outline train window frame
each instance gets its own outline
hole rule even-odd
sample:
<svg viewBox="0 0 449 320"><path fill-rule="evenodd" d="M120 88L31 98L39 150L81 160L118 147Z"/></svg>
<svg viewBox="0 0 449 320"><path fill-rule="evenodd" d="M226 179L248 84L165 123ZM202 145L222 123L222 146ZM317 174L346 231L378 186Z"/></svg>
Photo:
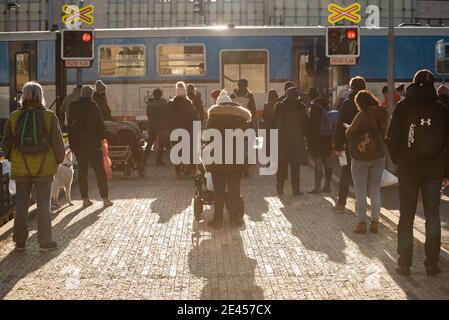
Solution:
<svg viewBox="0 0 449 320"><path fill-rule="evenodd" d="M142 78L146 76L147 74L148 61L147 56L147 46L144 44L107 44L103 45L98 46L98 76L104 78ZM143 48L143 52L144 72L142 75L102 75L101 72L101 55L100 53L102 48L110 48L112 47L136 47Z"/></svg>
<svg viewBox="0 0 449 320"><path fill-rule="evenodd" d="M22 93L23 91L23 85L24 85L28 82L31 81L31 66L30 62L31 58L31 53L28 51L19 51L21 52L16 52L14 55L14 74L15 80L14 78L15 86L15 91L19 93ZM18 85L17 76L17 56L19 55L27 55L28 57L28 79L19 89Z"/></svg>
<svg viewBox="0 0 449 320"><path fill-rule="evenodd" d="M169 78L190 77L206 77L207 73L207 49L205 43L161 43L156 46L156 68L157 76L160 77ZM173 74L169 75L165 74L161 74L159 60L160 62L160 47L164 46L200 46L203 48L204 62L203 60L204 68L204 73L199 75L179 75Z"/></svg>
<svg viewBox="0 0 449 320"><path fill-rule="evenodd" d="M253 92L251 89L251 83L249 84L249 88L252 93L259 94L267 94L269 90L270 84L270 51L267 49L261 48L259 49L256 48L252 49L221 49L219 53L220 79L220 87L224 88L223 61L223 53L228 52L256 52L261 51L266 52L267 56L266 70L265 83L265 92L260 93L258 92ZM229 91L234 90L233 89L225 88Z"/></svg>

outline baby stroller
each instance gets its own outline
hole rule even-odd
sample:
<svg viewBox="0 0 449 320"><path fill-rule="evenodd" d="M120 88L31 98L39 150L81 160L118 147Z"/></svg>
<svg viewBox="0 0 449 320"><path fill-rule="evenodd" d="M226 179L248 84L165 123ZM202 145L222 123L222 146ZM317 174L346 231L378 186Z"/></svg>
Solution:
<svg viewBox="0 0 449 320"><path fill-rule="evenodd" d="M110 156L114 170L122 170L125 178L130 178L136 170L141 178L146 177L146 168L147 156L145 151L146 145L144 134L141 130L138 125L131 122L119 122L105 121L105 134L109 144Z"/></svg>
<svg viewBox="0 0 449 320"><path fill-rule="evenodd" d="M213 198L214 194L212 179L212 174L206 171L203 165L195 165L195 174L194 181L196 190L195 195L193 201L194 217L195 221L199 222L203 219L204 205L209 205L210 206L214 204ZM244 201L242 196L240 196L239 207L240 218L243 218L244 212ZM226 196L225 206L227 209L230 208L229 201Z"/></svg>

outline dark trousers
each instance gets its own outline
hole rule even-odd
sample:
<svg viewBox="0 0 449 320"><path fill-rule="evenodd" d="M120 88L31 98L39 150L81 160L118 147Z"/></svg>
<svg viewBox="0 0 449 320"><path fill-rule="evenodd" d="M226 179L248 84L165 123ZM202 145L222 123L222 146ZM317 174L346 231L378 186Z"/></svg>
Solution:
<svg viewBox="0 0 449 320"><path fill-rule="evenodd" d="M162 135L160 131L152 130L150 130L149 135L149 137L147 141L148 144L146 149L147 155L151 150L151 149L154 144L157 137L159 136L159 140L157 152L157 160L156 158L157 163L161 163L162 161L164 148L165 146L165 141L163 141Z"/></svg>
<svg viewBox="0 0 449 320"><path fill-rule="evenodd" d="M102 198L108 198L108 191L107 178L104 169L103 162L103 158L102 154L101 147L86 147L79 150L75 151L75 155L78 163L79 172L78 177L78 183L82 199L89 197L88 190L88 174L89 164L91 165L95 173L97 181L97 185L100 192Z"/></svg>
<svg viewBox="0 0 449 320"><path fill-rule="evenodd" d="M226 198L229 200L229 204L230 220L237 220L242 212L238 212L242 209L240 206L240 194L241 172L235 173L213 172L212 175L214 190L214 206L215 212L214 219L221 220L223 219L223 215ZM227 192L227 198L226 195L226 190Z"/></svg>
<svg viewBox="0 0 449 320"><path fill-rule="evenodd" d="M291 182L293 193L296 193L300 191L300 164L297 163L279 162L277 176L277 181L278 189L283 191L284 183L287 177L289 164L290 164L291 174Z"/></svg>
<svg viewBox="0 0 449 320"><path fill-rule="evenodd" d="M399 177L400 216L398 228L398 253L399 255L398 264L404 266L409 266L412 264L413 248L413 227L415 215L417 207L418 196L420 189L422 194L423 207L426 220L425 226L426 230L425 252L426 256L425 266L438 266L441 243L441 222L439 213L442 179L424 179L408 177Z"/></svg>
<svg viewBox="0 0 449 320"><path fill-rule="evenodd" d="M347 166L343 166L341 170L341 173L339 183L339 189L338 204L341 205L345 206L346 204L347 198L349 191L349 187L352 183L353 185L352 179L351 166L349 165Z"/></svg>

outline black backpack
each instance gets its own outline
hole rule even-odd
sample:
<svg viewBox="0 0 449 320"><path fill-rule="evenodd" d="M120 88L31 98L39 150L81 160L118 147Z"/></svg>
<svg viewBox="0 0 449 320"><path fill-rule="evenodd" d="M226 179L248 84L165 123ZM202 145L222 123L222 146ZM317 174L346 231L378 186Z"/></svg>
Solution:
<svg viewBox="0 0 449 320"><path fill-rule="evenodd" d="M406 117L406 153L408 158L412 160L418 160L422 161L435 160L440 156L444 149L445 127L445 119L446 115L442 106L437 103L434 103L427 106L410 106L411 110Z"/></svg>
<svg viewBox="0 0 449 320"><path fill-rule="evenodd" d="M45 112L43 108L37 108L29 109L23 108L20 113L17 119L17 123L15 133L15 147L23 154L39 154L48 150L50 138L50 134L45 126Z"/></svg>
<svg viewBox="0 0 449 320"><path fill-rule="evenodd" d="M82 115L78 114L76 116L72 118L70 123L69 124L69 144L71 149L74 150L79 149L82 144L85 143L87 137L83 122L82 121L81 116Z"/></svg>
<svg viewBox="0 0 449 320"><path fill-rule="evenodd" d="M348 140L349 144L349 149L351 157L356 160L369 161L375 160L385 155L385 151L383 141L383 133L380 124L376 121L371 120L369 125L356 132L350 136Z"/></svg>

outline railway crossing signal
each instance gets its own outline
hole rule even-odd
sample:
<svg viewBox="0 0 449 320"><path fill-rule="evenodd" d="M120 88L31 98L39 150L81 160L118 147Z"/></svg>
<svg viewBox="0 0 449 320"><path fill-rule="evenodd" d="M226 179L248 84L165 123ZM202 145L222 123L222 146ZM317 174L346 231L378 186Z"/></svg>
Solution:
<svg viewBox="0 0 449 320"><path fill-rule="evenodd" d="M94 60L94 29L86 29L72 30L66 29L62 30L61 53L61 59L67 61L83 61L85 62L77 64L82 68L87 66L86 61L90 61ZM72 63L71 62L70 66L75 66L76 64Z"/></svg>
<svg viewBox="0 0 449 320"><path fill-rule="evenodd" d="M341 65L356 64L356 60L360 55L360 26L329 26L326 31L326 56L331 58L331 65Z"/></svg>

